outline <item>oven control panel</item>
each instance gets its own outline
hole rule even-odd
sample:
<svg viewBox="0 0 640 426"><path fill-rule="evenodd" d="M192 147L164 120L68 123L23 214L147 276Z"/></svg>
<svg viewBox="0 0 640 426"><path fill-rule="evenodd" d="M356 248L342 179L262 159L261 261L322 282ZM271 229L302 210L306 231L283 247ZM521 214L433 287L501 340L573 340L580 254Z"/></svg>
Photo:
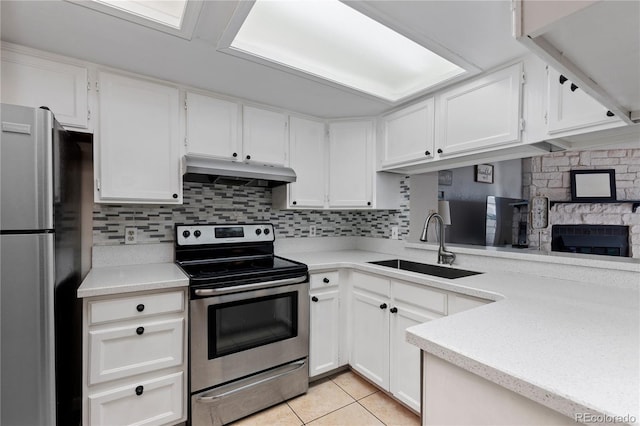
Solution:
<svg viewBox="0 0 640 426"><path fill-rule="evenodd" d="M176 225L176 241L179 246L202 245L236 243L265 242L273 242L275 239L274 234L273 225L268 223L263 223L259 224L241 224L219 225L198 224L192 225Z"/></svg>

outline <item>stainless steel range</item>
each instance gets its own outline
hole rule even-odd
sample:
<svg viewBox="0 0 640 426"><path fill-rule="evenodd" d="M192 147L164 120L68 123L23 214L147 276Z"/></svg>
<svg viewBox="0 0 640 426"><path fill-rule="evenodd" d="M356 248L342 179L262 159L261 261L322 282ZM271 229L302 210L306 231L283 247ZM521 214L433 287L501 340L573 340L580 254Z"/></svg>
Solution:
<svg viewBox="0 0 640 426"><path fill-rule="evenodd" d="M190 278L190 365L191 425L223 425L307 391L308 385L309 310L307 265L273 255L274 232L272 224L260 224L206 225L176 225L176 262Z"/></svg>

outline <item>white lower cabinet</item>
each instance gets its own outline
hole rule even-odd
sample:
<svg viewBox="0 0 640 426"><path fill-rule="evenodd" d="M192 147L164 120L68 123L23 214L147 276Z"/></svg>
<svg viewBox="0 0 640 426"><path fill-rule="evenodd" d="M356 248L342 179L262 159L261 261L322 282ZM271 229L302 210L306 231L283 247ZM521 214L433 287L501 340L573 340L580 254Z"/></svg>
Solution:
<svg viewBox="0 0 640 426"><path fill-rule="evenodd" d="M381 277L357 272L351 274L352 292L352 307L351 312L352 342L350 363L352 368L383 389L392 393L396 398L415 410L420 412L420 352L418 348L406 342L405 333L406 328L443 316L446 312L446 293L431 290L423 285L394 281ZM433 311L424 308L424 306L435 307Z"/></svg>
<svg viewBox="0 0 640 426"><path fill-rule="evenodd" d="M85 363L83 371L83 422L84 426L113 425L172 425L186 420L187 410L186 355L187 323L185 306L186 296L184 290L159 292L140 292L132 295L88 298L84 300L84 340L83 347Z"/></svg>
<svg viewBox="0 0 640 426"><path fill-rule="evenodd" d="M342 354L342 346L343 336L341 324L343 324L342 318L340 290L337 270L328 272L311 274L310 279L310 339L309 374L311 378L335 369L346 363Z"/></svg>
<svg viewBox="0 0 640 426"><path fill-rule="evenodd" d="M184 372L179 372L143 381L132 381L128 384L99 393L89 395L89 409L90 413L89 424L94 425L146 425L151 426L173 424L184 419L185 407L183 403L185 391L184 382Z"/></svg>

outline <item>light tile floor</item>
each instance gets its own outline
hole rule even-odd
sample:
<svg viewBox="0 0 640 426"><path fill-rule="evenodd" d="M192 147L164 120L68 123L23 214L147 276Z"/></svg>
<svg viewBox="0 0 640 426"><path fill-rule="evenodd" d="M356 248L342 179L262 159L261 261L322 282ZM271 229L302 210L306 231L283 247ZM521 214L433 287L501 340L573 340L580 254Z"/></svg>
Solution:
<svg viewBox="0 0 640 426"><path fill-rule="evenodd" d="M303 395L245 418L233 423L234 426L299 426L303 425L324 426L420 426L419 417L383 393L353 372L346 371L311 384L307 393Z"/></svg>

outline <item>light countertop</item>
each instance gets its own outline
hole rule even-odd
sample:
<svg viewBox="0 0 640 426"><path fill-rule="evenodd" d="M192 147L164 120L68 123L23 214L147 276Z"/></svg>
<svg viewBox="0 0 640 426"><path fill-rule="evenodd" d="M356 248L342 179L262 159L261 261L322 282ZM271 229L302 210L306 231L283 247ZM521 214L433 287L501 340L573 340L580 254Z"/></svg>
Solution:
<svg viewBox="0 0 640 426"><path fill-rule="evenodd" d="M77 292L77 296L81 298L114 294L119 294L140 291L180 287L187 287L189 283L187 276L173 263L150 263L148 264L98 267L92 269L83 281Z"/></svg>
<svg viewBox="0 0 640 426"><path fill-rule="evenodd" d="M393 255L354 250L327 252L287 253L287 257L307 263L311 272L344 267L385 275L392 279L408 280L451 291L497 301L481 307L412 327L407 330L407 341L443 359L572 418L577 412L616 416L634 416L637 424L640 415L640 294L637 288L618 288L536 276L519 273L489 273L451 280L391 269L365 263L374 260L393 259Z"/></svg>

